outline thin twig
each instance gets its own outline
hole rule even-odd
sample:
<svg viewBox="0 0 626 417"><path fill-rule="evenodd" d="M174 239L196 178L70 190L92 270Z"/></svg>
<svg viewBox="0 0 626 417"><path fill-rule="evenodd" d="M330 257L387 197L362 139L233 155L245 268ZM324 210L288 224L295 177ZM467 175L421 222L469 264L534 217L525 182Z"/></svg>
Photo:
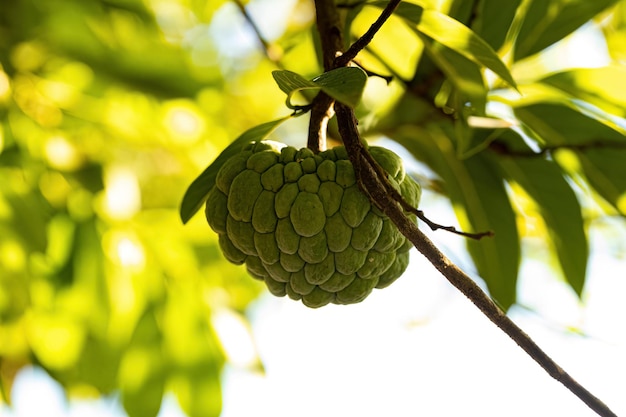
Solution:
<svg viewBox="0 0 626 417"><path fill-rule="evenodd" d="M268 59L276 65L279 69L283 69L283 66L281 62L281 55L274 46L267 42L263 36L259 28L254 21L248 12L245 6L241 0L234 0L234 2L237 6L245 19L255 33L258 40L262 48L264 53Z"/></svg>
<svg viewBox="0 0 626 417"><path fill-rule="evenodd" d="M341 55L336 57L334 63L335 67L342 67L348 65L357 55L364 48L371 42L374 36L393 13L399 4L401 0L390 0L388 4L376 20L364 34L349 47L347 51Z"/></svg>
<svg viewBox="0 0 626 417"><path fill-rule="evenodd" d="M421 220L428 225L429 228L434 231L439 230L444 230L448 232L472 239L479 240L485 237L489 237L494 236L494 232L490 231L471 233L458 230L453 226L447 226L441 225L427 218L423 211L418 209L407 202L405 198L391 184L386 173L375 160L363 145L362 146L358 148L362 156L375 171L380 182L381 182L390 198L398 203L405 212L415 214ZM378 206L377 200L374 200Z"/></svg>
<svg viewBox="0 0 626 417"><path fill-rule="evenodd" d="M421 220L428 225L430 229L434 231L439 230L444 230L448 232L472 239L479 240L485 237L492 237L496 234L490 230L483 232L472 233L461 231L457 229L453 226L446 226L438 224L432 221L425 216L422 210L412 209L410 212L414 213Z"/></svg>

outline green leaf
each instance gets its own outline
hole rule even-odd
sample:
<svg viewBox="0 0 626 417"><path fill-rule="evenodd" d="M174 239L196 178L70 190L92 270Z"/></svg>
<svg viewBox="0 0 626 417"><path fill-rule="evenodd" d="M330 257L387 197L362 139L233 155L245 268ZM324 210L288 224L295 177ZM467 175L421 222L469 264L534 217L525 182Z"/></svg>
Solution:
<svg viewBox="0 0 626 417"><path fill-rule="evenodd" d="M425 37L422 37L428 55L433 61L446 75L456 88L466 95L475 107L480 108L479 112L484 111L487 93L483 78L478 66L453 50L446 47ZM461 107L465 105L466 100L462 100ZM455 109L460 111L460 108Z"/></svg>
<svg viewBox="0 0 626 417"><path fill-rule="evenodd" d="M163 354L161 348L161 335L153 308L147 308L136 327L129 346L125 353L121 366L119 376L123 407L130 417L156 417L160 409L165 387L165 371L163 367Z"/></svg>
<svg viewBox="0 0 626 417"><path fill-rule="evenodd" d="M625 137L619 132L608 125L609 121L593 118L582 113L576 109L561 103L550 103L544 102L514 107L514 112L518 119L528 127L549 146L569 146L573 145L587 147L595 144L608 143L606 144L624 143Z"/></svg>
<svg viewBox="0 0 626 417"><path fill-rule="evenodd" d="M277 71L272 71L272 75L279 88L286 94L290 96L293 92L298 91L304 89L315 89L320 87L314 83L306 79L300 75L294 72L286 70L275 70Z"/></svg>
<svg viewBox="0 0 626 417"><path fill-rule="evenodd" d="M626 69L624 66L612 65L607 67L595 68L584 68L565 71L554 74L542 80L541 82L557 88L575 98L586 101L610 113L624 117L626 116L626 82Z"/></svg>
<svg viewBox="0 0 626 417"><path fill-rule="evenodd" d="M367 79L366 73L361 69L357 67L346 67L344 68L338 68L324 73L312 80L316 84L321 87L324 92L336 100L353 108L357 106L360 101Z"/></svg>
<svg viewBox="0 0 626 417"><path fill-rule="evenodd" d="M502 134L503 130L502 128L498 128L494 129L490 128L475 128L463 123L462 128L457 130L462 130L462 132L457 135L459 139L458 140L457 153L460 159L466 159L484 150L496 139ZM494 118L494 124L501 122ZM482 118L480 119L490 121L490 118ZM461 123L457 122L457 126Z"/></svg>
<svg viewBox="0 0 626 417"><path fill-rule="evenodd" d="M465 161L463 165L467 174L459 174L459 183L462 188L462 192L457 203L453 200L456 212L467 217L469 226L476 232L488 230L494 231L495 236L491 238L484 238L478 241L468 239L467 246L480 275L485 281L492 297L506 310L516 301L516 293L517 277L520 260L520 243L516 223L516 217L513 210L502 179L492 160L481 153Z"/></svg>
<svg viewBox="0 0 626 417"><path fill-rule="evenodd" d="M509 0L505 1L499 0L480 0L478 6L478 13L473 25L474 31L486 41L494 50L498 50L503 45L521 0Z"/></svg>
<svg viewBox="0 0 626 417"><path fill-rule="evenodd" d="M256 126L248 130L241 135L226 148L222 152L192 183L187 190L183 198L180 209L180 216L183 224L187 223L196 212L201 208L214 184L217 173L221 167L227 160L240 151L242 146L247 143L253 141L260 141L266 139L280 124L294 116L290 115L279 119Z"/></svg>
<svg viewBox="0 0 626 417"><path fill-rule="evenodd" d="M560 158L559 147L564 148L570 153L574 152L574 158L581 167L565 167L565 169L582 170L593 188L622 214L626 214L626 175L624 175L624 162L626 158L626 136L608 126L602 122L563 105L550 103L541 103L515 108L514 111L519 120L547 145L558 148L553 151L557 160L563 164L572 164L571 158L565 159Z"/></svg>
<svg viewBox="0 0 626 417"><path fill-rule="evenodd" d="M540 0L532 0L528 8L523 22L517 37L514 55L516 61L539 52L570 34L611 5L615 4L618 0Z"/></svg>
<svg viewBox="0 0 626 417"><path fill-rule="evenodd" d="M626 178L624 164L626 160L626 149L590 149L585 152L579 153L578 157L584 173L592 187L622 215L626 217Z"/></svg>
<svg viewBox="0 0 626 417"><path fill-rule="evenodd" d="M467 245L479 274L485 282L491 295L504 309L508 309L515 301L517 276L520 259L520 245L515 216L505 189L503 178L493 161L482 153L465 160L458 160L450 134L432 127L429 131L417 130L394 137L414 155L431 167L444 182L445 191L451 200L461 227L464 231L475 232L494 231L495 236L484 238L478 241L469 239Z"/></svg>
<svg viewBox="0 0 626 417"><path fill-rule="evenodd" d="M563 176L562 171L555 162L541 157L512 157L502 156L497 160L507 174L507 179L520 185L536 203L549 233L549 238L554 249L566 280L578 295L581 295L585 281L589 250L580 205L573 190ZM531 152L521 137L514 132L509 130L499 140L516 142L509 147L522 151Z"/></svg>
<svg viewBox="0 0 626 417"><path fill-rule="evenodd" d="M408 3L401 3L395 13L415 26L417 31L433 39L478 64L488 68L513 87L518 88L508 68L489 44L469 28L458 21L438 11L430 9L425 9L417 5ZM380 2L375 3L380 6Z"/></svg>
<svg viewBox="0 0 626 417"><path fill-rule="evenodd" d="M298 74L287 70L277 70L272 72L273 77L281 90L287 94L287 106L290 108L297 108L291 102L291 97L297 92L303 90L320 89L336 100L352 107L356 107L360 100L367 80L367 76L364 71L356 67L344 67L326 72L310 81Z"/></svg>
<svg viewBox="0 0 626 417"><path fill-rule="evenodd" d="M185 373L185 379L179 383L176 390L179 403L185 414L191 417L219 417L222 410L222 393L220 381L220 368L216 361L210 359L197 364L193 368L187 369Z"/></svg>

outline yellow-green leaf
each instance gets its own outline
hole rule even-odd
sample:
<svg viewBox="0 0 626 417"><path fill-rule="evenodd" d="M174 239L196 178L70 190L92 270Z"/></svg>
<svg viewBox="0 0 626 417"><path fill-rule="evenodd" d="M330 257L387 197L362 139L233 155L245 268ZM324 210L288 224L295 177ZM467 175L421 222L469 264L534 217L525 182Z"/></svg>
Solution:
<svg viewBox="0 0 626 417"><path fill-rule="evenodd" d="M462 55L468 59L491 70L511 86L516 88L516 84L508 68L489 44L469 28L451 17L436 10L424 8L410 3L401 3L395 12L414 26L417 31L431 38Z"/></svg>
<svg viewBox="0 0 626 417"><path fill-rule="evenodd" d="M496 160L502 166L507 174L507 179L515 182L521 186L536 203L548 231L550 240L566 280L578 295L581 296L585 280L589 250L580 205L572 189L563 176L562 171L554 161L546 159L539 155L532 157L509 156L503 155ZM525 151L532 156L532 151L515 132L508 131L505 138L501 137L499 140L515 141L515 148L521 152Z"/></svg>
<svg viewBox="0 0 626 417"><path fill-rule="evenodd" d="M320 89L336 100L345 104L351 107L356 107L360 100L367 80L367 76L364 71L356 67L346 67L335 69L324 73L310 81L298 74L294 72L286 70L277 70L272 72L273 77L281 90L287 94L287 106L291 108L298 108L291 103L291 98L297 91Z"/></svg>

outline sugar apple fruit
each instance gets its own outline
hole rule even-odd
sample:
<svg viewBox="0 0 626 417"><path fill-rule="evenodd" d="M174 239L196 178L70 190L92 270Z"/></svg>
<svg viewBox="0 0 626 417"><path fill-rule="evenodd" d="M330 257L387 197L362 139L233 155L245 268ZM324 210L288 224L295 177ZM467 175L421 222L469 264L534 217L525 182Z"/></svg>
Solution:
<svg viewBox="0 0 626 417"><path fill-rule="evenodd" d="M226 161L217 173L215 185L208 195L205 214L210 227L219 235L219 243L224 256L234 264L245 264L250 275L264 281L272 294L300 300L307 306L317 308L329 303L348 304L361 302L373 289L387 287L404 272L408 264L410 244L386 215L370 203L357 184L353 167L343 146L333 148L316 155L307 148L299 149L270 141L248 143L238 154ZM401 159L393 152L381 147L370 147L369 151L386 172L391 183L413 207L417 207L421 193L420 186L405 173Z"/></svg>

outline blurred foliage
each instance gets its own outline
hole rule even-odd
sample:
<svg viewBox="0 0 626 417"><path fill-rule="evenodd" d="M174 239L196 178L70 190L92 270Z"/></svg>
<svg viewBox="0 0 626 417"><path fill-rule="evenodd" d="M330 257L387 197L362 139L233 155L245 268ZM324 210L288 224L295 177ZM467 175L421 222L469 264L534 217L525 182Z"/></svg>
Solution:
<svg viewBox="0 0 626 417"><path fill-rule="evenodd" d="M213 326L223 313L242 315L248 303L259 294L261 287L245 277L245 272L222 260L215 237L199 217L183 228L176 211L190 180L244 127L254 125L283 111L283 96L270 85L272 66L265 61L253 38L234 53L219 43L238 42L244 22L235 7L221 7L219 27L210 20L221 4L198 1L82 0L21 1L0 1L0 375L3 400L9 401L13 377L22 366L33 363L43 367L73 395L94 396L120 392L126 412L134 416L157 415L164 392L174 392L183 410L192 416L218 416L221 407L220 374L227 355Z"/></svg>
<svg viewBox="0 0 626 417"><path fill-rule="evenodd" d="M310 78L319 75L312 1L299 0L259 0L248 2L189 0L0 0L0 397L9 402L12 380L25 364L38 364L64 385L69 395L94 396L119 393L130 416L156 416L164 393L174 393L182 409L191 416L216 416L221 408L220 373L227 360L238 361L228 349L222 318L236 316L241 326L246 308L262 287L220 256L216 237L198 215L183 227L177 209L190 182L245 129L290 114L270 73L280 67ZM586 231L594 217L626 214L625 137L626 1L532 0L502 2L495 0L422 0L394 16L357 59L367 70L394 77L390 84L371 76L358 112L367 137L395 139L432 171L424 186L449 197L462 228L469 231L495 230L496 238L468 242L468 249L492 295L505 309L514 303L522 237L547 239L565 279L580 296L584 288L588 247ZM598 37L596 51L606 52L595 68L571 68L557 52L568 44L570 34L584 24ZM386 2L364 3L343 1L347 35L352 41L367 29ZM293 121L281 126L281 139L303 147L306 129ZM264 49L239 8L244 6L259 25L268 49ZM503 81L511 73L518 90ZM255 358L246 358L248 366L257 366ZM432 29L446 28L445 37Z"/></svg>

